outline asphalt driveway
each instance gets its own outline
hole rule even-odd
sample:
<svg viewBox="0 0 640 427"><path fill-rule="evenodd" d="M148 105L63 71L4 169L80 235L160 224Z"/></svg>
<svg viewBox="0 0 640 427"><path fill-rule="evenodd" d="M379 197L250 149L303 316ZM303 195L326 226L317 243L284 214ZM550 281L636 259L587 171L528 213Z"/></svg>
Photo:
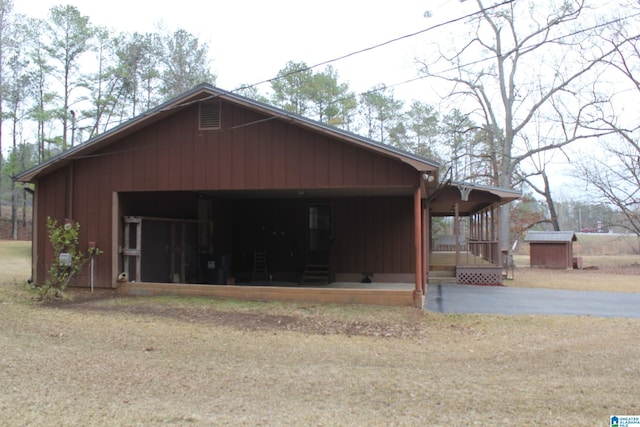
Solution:
<svg viewBox="0 0 640 427"><path fill-rule="evenodd" d="M579 315L601 317L625 317L640 318L640 293L629 293L578 291L520 288L514 288L494 286L452 285L434 285L428 287L426 307L428 311L447 313L509 314L534 314Z"/></svg>

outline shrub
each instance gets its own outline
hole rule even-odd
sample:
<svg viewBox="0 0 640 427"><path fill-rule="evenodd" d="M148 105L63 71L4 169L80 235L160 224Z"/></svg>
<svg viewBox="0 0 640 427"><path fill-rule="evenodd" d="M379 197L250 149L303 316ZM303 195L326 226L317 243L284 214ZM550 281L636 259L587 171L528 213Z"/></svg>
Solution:
<svg viewBox="0 0 640 427"><path fill-rule="evenodd" d="M96 248L90 248L86 253L80 250L79 245L79 238L80 224L76 222L59 225L57 220L47 217L47 227L49 240L53 248L53 259L48 272L48 277L45 282L44 285L40 286L41 294L45 300L61 296L73 277L77 275L92 255L98 255L103 252Z"/></svg>

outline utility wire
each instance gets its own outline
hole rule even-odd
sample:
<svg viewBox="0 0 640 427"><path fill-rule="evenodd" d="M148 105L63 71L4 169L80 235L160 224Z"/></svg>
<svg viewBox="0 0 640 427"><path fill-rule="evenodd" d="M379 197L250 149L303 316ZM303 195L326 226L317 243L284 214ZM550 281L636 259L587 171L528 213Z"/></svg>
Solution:
<svg viewBox="0 0 640 427"><path fill-rule="evenodd" d="M435 29L461 21L483 13L483 11L477 11L472 13L437 24L416 32L402 36L368 47L348 53L344 55L309 66L295 70L252 84L243 86L232 91L235 92L254 87L290 76L291 75L311 70L321 66L335 62L363 53L409 38L426 33ZM483 10L485 11L491 10L515 2L515 0L507 0L487 8Z"/></svg>
<svg viewBox="0 0 640 427"><path fill-rule="evenodd" d="M230 91L234 93L268 83L299 73L311 70L329 64L397 42L429 32L439 28L483 14L483 13L515 2L515 0L506 0L502 2L481 10L434 25L419 31L391 39L381 43L365 48L331 59L316 64L291 71L253 84L245 85ZM592 30L640 16L640 12L632 15L618 18L602 23L601 23L550 39L548 42L559 42L568 37L571 37ZM419 81L432 77L434 73L427 74L389 85L384 84L378 87L359 93L359 95L365 95L389 88L392 88ZM467 63L462 65L458 65L438 72L437 74L445 73L472 65L476 65L486 61L494 60L494 57L485 57ZM345 98L340 98L329 103L334 104L343 100Z"/></svg>
<svg viewBox="0 0 640 427"><path fill-rule="evenodd" d="M365 95L389 88L396 87L433 77L435 75L440 75L485 62L494 60L495 56L488 56L462 64L458 64L436 72L432 72L406 80L388 85L384 85L360 93L360 95ZM560 35L546 41L548 43L560 42L564 39L613 24L622 22L633 18L640 17L640 12L634 14L614 19L572 32ZM389 41L379 45L341 57L331 61L326 61L304 69L296 70L274 78L261 82L255 85L276 80L283 77L307 70L362 52L408 37L430 30L426 29L419 32ZM473 16L482 12L476 12L444 23L439 24L433 28ZM345 99L347 97L333 100L330 104L335 104ZM491 7L492 8L512 2L508 1ZM514 51L508 51L503 56L509 56ZM252 87L253 85L245 87Z"/></svg>

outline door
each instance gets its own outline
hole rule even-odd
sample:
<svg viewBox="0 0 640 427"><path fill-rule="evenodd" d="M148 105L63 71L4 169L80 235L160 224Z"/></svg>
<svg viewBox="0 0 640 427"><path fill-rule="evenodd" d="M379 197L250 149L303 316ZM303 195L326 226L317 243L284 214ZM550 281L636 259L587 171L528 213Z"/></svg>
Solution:
<svg viewBox="0 0 640 427"><path fill-rule="evenodd" d="M307 210L308 224L308 263L318 265L328 265L331 246L332 235L331 228L331 207L327 205L317 205L313 206L308 206Z"/></svg>

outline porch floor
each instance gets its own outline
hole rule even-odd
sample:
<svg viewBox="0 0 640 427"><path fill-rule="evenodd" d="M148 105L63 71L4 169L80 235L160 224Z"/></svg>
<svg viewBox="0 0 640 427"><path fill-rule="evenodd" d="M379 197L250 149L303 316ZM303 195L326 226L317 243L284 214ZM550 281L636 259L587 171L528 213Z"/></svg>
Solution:
<svg viewBox="0 0 640 427"><path fill-rule="evenodd" d="M214 297L266 301L317 302L326 303L386 305L395 306L422 306L423 301L416 301L414 289L415 283L399 283L377 282L370 283L348 282L335 282L327 285L323 284L314 285L289 282L253 282L234 285L205 285L183 284L149 283L123 283L118 287L117 292L130 295L159 295L164 294L210 296ZM453 280L455 284L455 252L432 252L430 260L430 279L433 271L454 270ZM460 256L460 265L491 265L491 263L468 252L463 252Z"/></svg>
<svg viewBox="0 0 640 427"><path fill-rule="evenodd" d="M355 283L339 282L328 285L303 286L292 283L261 283L242 285L205 285L183 284L149 283L125 283L118 286L117 293L145 296L170 294L173 295L208 296L214 297L246 300L265 301L311 302L345 304L364 304L390 306L408 306L423 307L423 299L415 301L414 285L407 283Z"/></svg>

